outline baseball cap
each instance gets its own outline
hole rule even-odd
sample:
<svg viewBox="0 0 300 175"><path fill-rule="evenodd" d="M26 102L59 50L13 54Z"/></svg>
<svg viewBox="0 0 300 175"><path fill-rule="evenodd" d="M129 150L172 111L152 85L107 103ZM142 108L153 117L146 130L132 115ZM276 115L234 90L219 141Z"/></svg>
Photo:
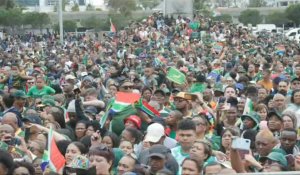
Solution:
<svg viewBox="0 0 300 175"><path fill-rule="evenodd" d="M274 115L279 119L282 121L283 119L282 118L282 114L281 114L276 110L273 110L269 111L269 112L267 116L267 120L272 116Z"/></svg>
<svg viewBox="0 0 300 175"><path fill-rule="evenodd" d="M130 115L129 117L124 120L124 124L128 121L130 121L134 123L139 130L141 127L141 120L138 116L134 115Z"/></svg>
<svg viewBox="0 0 300 175"><path fill-rule="evenodd" d="M165 97L166 95L166 94L162 89L159 89L155 90L153 94L160 94Z"/></svg>
<svg viewBox="0 0 300 175"><path fill-rule="evenodd" d="M73 75L69 74L65 76L65 80L75 80L77 78Z"/></svg>
<svg viewBox="0 0 300 175"><path fill-rule="evenodd" d="M38 116L33 115L29 115L22 118L23 123L24 122L28 122L36 124L42 124L41 118Z"/></svg>
<svg viewBox="0 0 300 175"><path fill-rule="evenodd" d="M52 99L43 99L42 102L43 103L36 106L38 107L51 106L55 106L55 101Z"/></svg>
<svg viewBox="0 0 300 175"><path fill-rule="evenodd" d="M27 97L24 91L20 90L15 91L12 95L13 97L18 98L23 98L23 99L27 98Z"/></svg>
<svg viewBox="0 0 300 175"><path fill-rule="evenodd" d="M272 152L268 154L269 155L265 157L261 157L259 160L262 162L264 162L268 159L274 161L278 163L284 167L287 167L288 164L286 159L284 155L282 153L276 152Z"/></svg>
<svg viewBox="0 0 300 175"><path fill-rule="evenodd" d="M298 81L300 81L300 78L296 76L295 76L291 78L291 82Z"/></svg>
<svg viewBox="0 0 300 175"><path fill-rule="evenodd" d="M93 82L93 78L90 76L85 76L82 81L86 81Z"/></svg>
<svg viewBox="0 0 300 175"><path fill-rule="evenodd" d="M145 138L145 142L150 142L157 143L161 138L161 137L165 135L164 127L160 124L158 123L154 123L150 125L149 125L147 129L147 132Z"/></svg>
<svg viewBox="0 0 300 175"><path fill-rule="evenodd" d="M176 98L182 98L188 100L194 100L196 97L196 95L185 92L180 92L176 94L177 95L173 97Z"/></svg>
<svg viewBox="0 0 300 175"><path fill-rule="evenodd" d="M87 106L89 107L85 107L87 108L83 111L90 114L95 115L97 114L97 110L96 107L92 106Z"/></svg>
<svg viewBox="0 0 300 175"><path fill-rule="evenodd" d="M171 150L165 146L160 144L156 144L152 146L149 148L149 154L156 153L163 154L164 156L168 156L166 155L171 153Z"/></svg>
<svg viewBox="0 0 300 175"><path fill-rule="evenodd" d="M157 157L163 159L165 159L166 158L164 154L158 153L151 153L149 156L149 158Z"/></svg>
<svg viewBox="0 0 300 175"><path fill-rule="evenodd" d="M221 83L216 83L214 87L214 92L219 92L224 93L223 86Z"/></svg>

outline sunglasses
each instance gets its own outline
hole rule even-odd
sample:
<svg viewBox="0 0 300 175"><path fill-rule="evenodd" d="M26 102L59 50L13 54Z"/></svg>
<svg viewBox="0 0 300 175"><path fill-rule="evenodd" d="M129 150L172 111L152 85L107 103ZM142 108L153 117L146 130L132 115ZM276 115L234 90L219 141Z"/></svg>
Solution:
<svg viewBox="0 0 300 175"><path fill-rule="evenodd" d="M186 99L180 98L174 98L174 102L181 102L186 101Z"/></svg>

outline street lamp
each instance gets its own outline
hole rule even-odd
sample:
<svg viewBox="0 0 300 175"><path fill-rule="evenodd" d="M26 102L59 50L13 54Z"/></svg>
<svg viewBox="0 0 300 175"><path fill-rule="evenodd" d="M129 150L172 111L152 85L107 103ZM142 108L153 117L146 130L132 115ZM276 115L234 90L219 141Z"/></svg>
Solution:
<svg viewBox="0 0 300 175"><path fill-rule="evenodd" d="M59 24L60 38L60 42L62 46L64 44L63 37L63 17L62 2L64 0L57 0L59 1L58 5L59 19Z"/></svg>

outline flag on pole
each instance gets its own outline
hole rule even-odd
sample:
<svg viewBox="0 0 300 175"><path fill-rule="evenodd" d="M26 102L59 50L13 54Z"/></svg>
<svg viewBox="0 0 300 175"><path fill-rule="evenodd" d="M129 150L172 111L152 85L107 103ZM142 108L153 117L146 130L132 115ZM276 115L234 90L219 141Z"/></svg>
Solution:
<svg viewBox="0 0 300 175"><path fill-rule="evenodd" d="M141 96L139 95L141 94L135 93L129 93L121 92L117 92L114 103L113 103L111 108L112 112L116 113L121 111L126 107L129 105L133 104L134 103L139 100Z"/></svg>
<svg viewBox="0 0 300 175"><path fill-rule="evenodd" d="M148 115L153 118L154 117L160 117L160 113L148 103L141 98L140 99L140 100L136 102L135 102L134 106L135 104L135 108L139 109Z"/></svg>
<svg viewBox="0 0 300 175"><path fill-rule="evenodd" d="M65 163L65 159L63 155L60 152L56 144L55 140L53 136L53 128L51 127L49 132L48 135L48 151L44 151L43 160L41 166L43 171L44 170L45 170L47 166L48 164L50 168L53 171L58 173L64 167Z"/></svg>
<svg viewBox="0 0 300 175"><path fill-rule="evenodd" d="M48 150L44 150L43 157L42 158L42 162L40 166L41 166L42 172L44 172L49 164L49 157Z"/></svg>
<svg viewBox="0 0 300 175"><path fill-rule="evenodd" d="M110 24L111 24L110 28L110 32L116 33L116 28L114 24L113 25L111 18L110 20Z"/></svg>
<svg viewBox="0 0 300 175"><path fill-rule="evenodd" d="M280 56L284 55L284 54L286 50L284 45L277 45L276 48L276 54L278 55L282 55Z"/></svg>
<svg viewBox="0 0 300 175"><path fill-rule="evenodd" d="M102 117L100 121L100 124L102 128L103 128L108 117L108 116L112 116L112 123L111 121L112 126L112 130L116 133L120 133L124 129L124 125L123 120L124 119L130 115L136 114L136 110L132 104L133 104L141 98L140 94L136 93L131 93L117 92L115 99L109 103L105 113Z"/></svg>

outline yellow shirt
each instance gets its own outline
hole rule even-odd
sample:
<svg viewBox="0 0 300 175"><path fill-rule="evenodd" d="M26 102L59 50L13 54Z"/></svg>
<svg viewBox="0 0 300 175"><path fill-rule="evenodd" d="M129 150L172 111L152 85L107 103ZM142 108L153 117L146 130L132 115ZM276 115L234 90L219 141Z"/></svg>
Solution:
<svg viewBox="0 0 300 175"><path fill-rule="evenodd" d="M273 84L271 80L267 81L267 82L263 80L261 80L257 83L269 91L271 91L273 87Z"/></svg>

